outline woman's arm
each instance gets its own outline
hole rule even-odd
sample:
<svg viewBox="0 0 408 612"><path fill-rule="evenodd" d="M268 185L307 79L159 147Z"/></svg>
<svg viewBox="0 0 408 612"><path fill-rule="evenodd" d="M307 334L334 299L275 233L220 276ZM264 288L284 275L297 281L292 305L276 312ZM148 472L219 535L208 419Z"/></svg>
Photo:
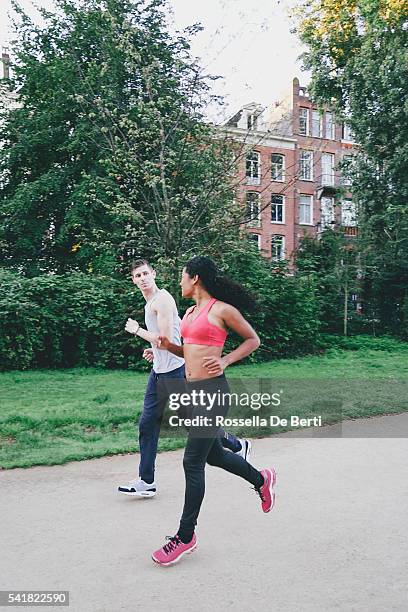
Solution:
<svg viewBox="0 0 408 612"><path fill-rule="evenodd" d="M165 350L167 350L175 355L179 357L184 357L184 349L183 345L178 345L171 342L170 341L168 337L164 336L158 336L158 348Z"/></svg>
<svg viewBox="0 0 408 612"><path fill-rule="evenodd" d="M221 374L226 367L246 357L256 350L260 344L260 339L252 327L235 307L225 304L220 314L225 326L231 329L243 338L243 342L233 351L222 357L208 357L203 359L204 364L209 374Z"/></svg>

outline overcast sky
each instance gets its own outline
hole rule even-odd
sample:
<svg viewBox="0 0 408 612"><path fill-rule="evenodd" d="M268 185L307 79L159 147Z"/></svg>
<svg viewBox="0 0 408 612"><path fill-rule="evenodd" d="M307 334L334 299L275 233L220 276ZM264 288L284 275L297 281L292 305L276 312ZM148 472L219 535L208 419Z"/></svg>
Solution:
<svg viewBox="0 0 408 612"><path fill-rule="evenodd" d="M303 84L307 84L308 79L306 74L301 72L300 65L297 58L303 50L294 34L289 33L291 25L287 12L294 0L270 0L266 2L259 0L206 0L206 2L195 2L191 0L170 0L176 28L180 29L199 21L205 29L195 37L192 49L194 55L199 56L206 71L224 77L215 84L215 93L223 95L228 103L224 115L231 115L243 104L254 101L267 105L278 99L281 92L289 86L293 77L298 76ZM0 0L0 44L5 47L10 36L9 30L10 20L7 15L11 7L11 0ZM31 16L38 15L33 7L32 0L18 0ZM50 9L53 4L52 0L36 0L37 4Z"/></svg>

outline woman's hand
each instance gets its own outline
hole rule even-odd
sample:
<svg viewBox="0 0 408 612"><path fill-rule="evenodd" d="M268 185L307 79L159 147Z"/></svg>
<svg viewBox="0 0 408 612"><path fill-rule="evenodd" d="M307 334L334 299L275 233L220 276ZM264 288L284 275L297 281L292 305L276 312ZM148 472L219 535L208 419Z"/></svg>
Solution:
<svg viewBox="0 0 408 612"><path fill-rule="evenodd" d="M150 348L143 350L143 358L147 360L150 363L154 362L153 361L153 350Z"/></svg>
<svg viewBox="0 0 408 612"><path fill-rule="evenodd" d="M203 365L207 370L208 374L215 375L219 375L223 374L224 370L228 365L225 358L218 357L212 356L214 357L203 357Z"/></svg>
<svg viewBox="0 0 408 612"><path fill-rule="evenodd" d="M171 344L169 339L167 336L163 336L159 335L157 338L157 347L160 349L165 350L169 350L170 344Z"/></svg>

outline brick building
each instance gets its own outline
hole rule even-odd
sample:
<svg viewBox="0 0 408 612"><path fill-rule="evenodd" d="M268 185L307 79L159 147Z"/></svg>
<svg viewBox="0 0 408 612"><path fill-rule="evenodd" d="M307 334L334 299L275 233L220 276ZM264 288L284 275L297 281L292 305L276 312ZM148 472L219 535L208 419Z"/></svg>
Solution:
<svg viewBox="0 0 408 612"><path fill-rule="evenodd" d="M357 232L354 206L348 182L339 169L340 163L346 163L354 153L352 135L347 126L336 124L333 113L327 108L321 113L310 99L306 88L299 85L299 80L295 78L289 91L269 108L265 109L254 103L245 106L224 125L232 137L243 144L244 151L239 162L237 196L246 208L248 220L246 226L250 239L255 240L263 254L274 259L291 259L295 249L304 235L317 235L326 227L342 227L346 235L355 236Z"/></svg>

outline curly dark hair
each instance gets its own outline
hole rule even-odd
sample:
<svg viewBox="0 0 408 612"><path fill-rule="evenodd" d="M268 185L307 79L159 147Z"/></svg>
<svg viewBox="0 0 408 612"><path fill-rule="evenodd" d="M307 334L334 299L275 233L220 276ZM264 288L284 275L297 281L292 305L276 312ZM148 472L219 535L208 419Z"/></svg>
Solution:
<svg viewBox="0 0 408 612"><path fill-rule="evenodd" d="M204 256L195 256L185 264L185 269L190 277L199 276L201 282L210 295L215 298L232 305L241 311L252 312L256 309L257 305L256 299L241 285L222 274L212 259Z"/></svg>

